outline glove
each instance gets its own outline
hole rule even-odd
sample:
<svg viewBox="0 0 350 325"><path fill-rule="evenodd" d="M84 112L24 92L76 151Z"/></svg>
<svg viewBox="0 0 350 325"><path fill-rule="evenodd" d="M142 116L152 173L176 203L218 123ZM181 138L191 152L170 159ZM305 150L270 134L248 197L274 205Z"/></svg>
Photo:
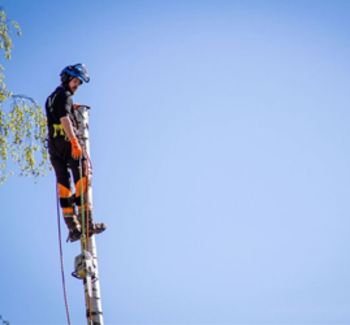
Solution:
<svg viewBox="0 0 350 325"><path fill-rule="evenodd" d="M75 104L73 104L73 110L75 110L79 109L81 105L77 103Z"/></svg>
<svg viewBox="0 0 350 325"><path fill-rule="evenodd" d="M71 154L74 160L75 158L76 160L82 157L82 149L79 143L77 138L75 137L74 137L70 140L71 144Z"/></svg>

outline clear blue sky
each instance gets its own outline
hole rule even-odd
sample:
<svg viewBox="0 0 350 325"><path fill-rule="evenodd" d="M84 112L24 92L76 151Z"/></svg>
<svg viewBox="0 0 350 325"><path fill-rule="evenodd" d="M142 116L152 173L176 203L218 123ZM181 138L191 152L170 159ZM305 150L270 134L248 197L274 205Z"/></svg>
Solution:
<svg viewBox="0 0 350 325"><path fill-rule="evenodd" d="M97 240L100 262L101 284L106 325L141 324L275 324L350 324L350 318L350 131L349 91L350 87L350 1L198 1L194 0L166 1L16 1L4 0L3 4L10 17L19 21L23 29L23 37L16 39L12 60L6 65L7 83L12 92L30 95L43 105L48 94L57 86L61 69L68 64L84 62L91 73L91 82L78 90L75 101L92 105L91 124L95 214L97 220L106 222L110 229ZM50 174L35 185L32 180L13 177L0 190L1 205L0 268L0 314L12 324L59 325L66 324L60 278L56 219L54 174ZM80 247L77 243L64 245L69 297L73 324L85 324L82 283L69 276Z"/></svg>

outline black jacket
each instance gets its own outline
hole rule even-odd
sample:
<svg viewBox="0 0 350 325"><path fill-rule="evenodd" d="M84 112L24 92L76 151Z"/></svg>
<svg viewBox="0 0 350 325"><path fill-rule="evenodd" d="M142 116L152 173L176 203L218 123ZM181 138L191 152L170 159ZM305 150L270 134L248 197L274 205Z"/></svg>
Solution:
<svg viewBox="0 0 350 325"><path fill-rule="evenodd" d="M73 106L72 93L66 88L60 85L50 94L46 101L45 106L47 119L48 129L48 133L49 139L60 137L65 137L64 131L60 121L61 118L67 116L69 117L72 123L75 134L77 130L77 124L74 115L73 110Z"/></svg>

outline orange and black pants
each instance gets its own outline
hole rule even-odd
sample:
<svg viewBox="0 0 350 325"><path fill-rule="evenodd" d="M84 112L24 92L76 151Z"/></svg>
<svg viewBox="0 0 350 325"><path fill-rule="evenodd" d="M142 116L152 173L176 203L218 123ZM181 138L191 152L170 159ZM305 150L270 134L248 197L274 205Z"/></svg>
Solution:
<svg viewBox="0 0 350 325"><path fill-rule="evenodd" d="M74 213L74 204L80 209L81 207L81 195L85 195L87 191L87 177L85 174L83 167L81 173L79 160L72 159L71 152L71 143L63 137L58 137L54 138L49 138L48 143L48 149L51 163L54 169L56 177L61 209L66 216ZM74 195L72 191L71 177L73 177L75 191Z"/></svg>

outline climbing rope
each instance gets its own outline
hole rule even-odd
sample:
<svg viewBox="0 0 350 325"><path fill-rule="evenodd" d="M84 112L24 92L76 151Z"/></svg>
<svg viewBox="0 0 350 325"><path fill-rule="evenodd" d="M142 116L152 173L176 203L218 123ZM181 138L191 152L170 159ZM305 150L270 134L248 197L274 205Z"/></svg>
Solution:
<svg viewBox="0 0 350 325"><path fill-rule="evenodd" d="M81 213L82 239L82 252L83 254L84 250L89 250L89 228L88 211L85 211L85 204L87 205L88 203L87 199L85 203L85 195L88 196L87 193L88 189L86 187L86 192L85 194L84 189L83 182L81 181L80 184L80 203L81 209L80 213ZM83 180L83 173L82 160L80 157L79 162L79 179ZM88 178L86 174L87 180L87 185L88 183Z"/></svg>
<svg viewBox="0 0 350 325"><path fill-rule="evenodd" d="M85 194L83 187L83 182L80 182L80 187L81 185L80 191L81 203L80 201L81 207L82 232L81 240L82 246L82 252L83 254L85 249L89 252L91 252L90 246L89 229L89 209L87 208L85 212L85 202L84 198ZM92 297L89 296L87 300L88 300L88 307L89 313L88 317L90 322L93 323L92 314ZM79 176L81 180L83 176L83 171L82 160L80 157L79 162ZM88 176L89 172L87 172L86 175L87 179L86 198L86 207L88 204L88 186L89 180ZM87 281L86 279L83 281Z"/></svg>
<svg viewBox="0 0 350 325"><path fill-rule="evenodd" d="M60 209L59 198L58 187L56 183L56 199L57 217L58 229L59 249L60 256L61 272L62 286L64 298L65 307L67 322L68 325L71 325L70 316L69 306L68 301L66 286L65 277L64 264L64 260L62 244L61 228L61 224L60 219L61 218L60 213Z"/></svg>

